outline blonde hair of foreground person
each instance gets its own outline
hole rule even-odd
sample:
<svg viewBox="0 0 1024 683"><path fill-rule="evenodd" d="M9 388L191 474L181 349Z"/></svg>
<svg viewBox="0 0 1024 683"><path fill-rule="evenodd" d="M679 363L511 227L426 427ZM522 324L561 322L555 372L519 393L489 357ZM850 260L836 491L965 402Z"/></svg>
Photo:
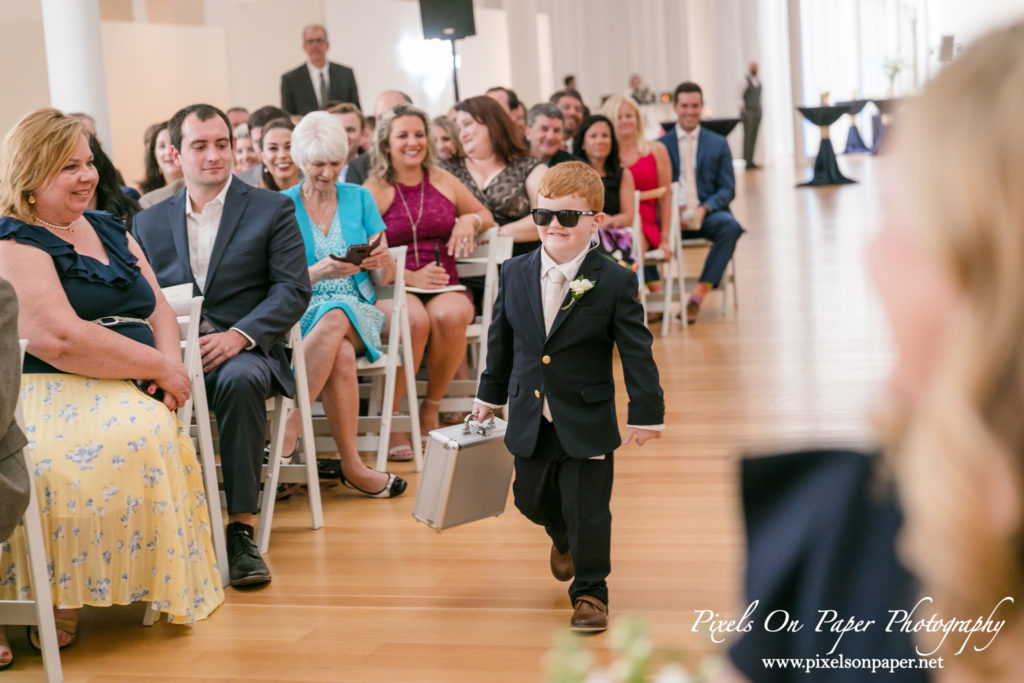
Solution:
<svg viewBox="0 0 1024 683"><path fill-rule="evenodd" d="M73 154L83 135L88 135L88 131L80 120L65 115L53 108L40 108L26 115L7 133L4 142L5 157L0 166L0 216L10 216L29 224L35 221L34 212L30 199L34 192L47 185L59 172L61 168Z"/></svg>
<svg viewBox="0 0 1024 683"><path fill-rule="evenodd" d="M946 331L938 343L926 385L912 403L897 407L883 429L888 442L888 462L895 473L905 521L898 543L900 557L921 582L920 596L931 596L936 602L922 606L946 619L985 618L1006 595L1014 599L1001 604L992 619L1007 623L988 649L975 654L992 636L978 632L960 655L955 655L963 639L949 637L937 654L945 654L962 681L969 668L981 680L1005 679L1022 680L1020 655L1024 577L1024 540L1022 534L1024 439L1024 159L1024 23L984 36L937 76L899 120L901 210L912 237L938 261L957 294L949 301ZM917 633L922 649L932 650L941 634Z"/></svg>

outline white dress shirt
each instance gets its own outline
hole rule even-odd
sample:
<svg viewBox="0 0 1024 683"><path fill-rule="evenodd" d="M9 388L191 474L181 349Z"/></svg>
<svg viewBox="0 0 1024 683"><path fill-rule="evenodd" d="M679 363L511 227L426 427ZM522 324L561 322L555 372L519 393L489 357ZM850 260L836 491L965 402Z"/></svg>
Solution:
<svg viewBox="0 0 1024 683"><path fill-rule="evenodd" d="M569 261L559 264L554 261L542 246L540 251L541 263L540 273L541 298L543 302L548 288L555 286L548 274L553 269L558 269L565 276L566 281L560 286L561 290L559 298L563 300L577 274L580 267L590 250L589 244L575 257ZM653 431L664 431L665 424L649 426L636 426L627 424L627 428L643 429ZM502 406L485 402L477 398L476 402L496 410ZM590 459L604 459L605 455L599 455Z"/></svg>
<svg viewBox="0 0 1024 683"><path fill-rule="evenodd" d="M201 291L205 292L206 282L212 249L218 232L226 195L231 180L229 179L220 192L197 213L194 209L193 201L187 189L185 210L190 262L193 275Z"/></svg>
<svg viewBox="0 0 1024 683"><path fill-rule="evenodd" d="M687 135L677 123L675 127L678 148L679 168L679 181L678 204L681 206L686 206L687 188L685 174L684 170L686 166L685 159L686 149L685 136ZM697 150L701 126L699 125L693 129L692 133L694 137L692 149L694 171L697 172Z"/></svg>
<svg viewBox="0 0 1024 683"><path fill-rule="evenodd" d="M198 212L194 211L192 199L186 185L186 198L185 212L190 264L194 278L201 291L205 293L210 261L214 244L218 233L226 196L230 183L234 181L233 176L225 184L221 191ZM256 344L252 337L237 327L231 327L246 338L248 342L247 348L252 349ZM200 331L205 334L217 331L207 321L203 319Z"/></svg>
<svg viewBox="0 0 1024 683"><path fill-rule="evenodd" d="M317 67L307 60L306 64L314 90L317 96L318 103L321 108L325 105L328 99L330 85L329 62L325 62L324 67ZM320 82L321 73L323 75L326 91L321 93Z"/></svg>

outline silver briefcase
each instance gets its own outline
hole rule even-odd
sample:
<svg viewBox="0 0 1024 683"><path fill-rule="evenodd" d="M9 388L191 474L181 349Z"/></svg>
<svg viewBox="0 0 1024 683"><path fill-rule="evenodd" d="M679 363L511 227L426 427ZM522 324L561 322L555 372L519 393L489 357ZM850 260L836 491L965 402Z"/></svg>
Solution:
<svg viewBox="0 0 1024 683"><path fill-rule="evenodd" d="M481 424L467 418L465 423L431 431L426 450L424 468L421 475L413 511L414 517L437 531L500 514L504 511L513 473L513 458L503 442L507 422L493 418Z"/></svg>

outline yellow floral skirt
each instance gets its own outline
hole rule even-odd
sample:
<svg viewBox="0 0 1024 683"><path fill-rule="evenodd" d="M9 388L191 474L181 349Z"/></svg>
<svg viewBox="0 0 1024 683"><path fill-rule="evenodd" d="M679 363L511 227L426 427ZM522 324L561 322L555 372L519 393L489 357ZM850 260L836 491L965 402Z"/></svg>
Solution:
<svg viewBox="0 0 1024 683"><path fill-rule="evenodd" d="M62 609L150 601L171 616L173 623L188 623L208 617L224 599L215 556L201 470L190 438L175 417L163 404L144 394L129 381L91 379L72 374L41 373L22 375L21 392L32 472L41 513L53 602ZM0 599L27 599L32 595L22 526L0 547Z"/></svg>

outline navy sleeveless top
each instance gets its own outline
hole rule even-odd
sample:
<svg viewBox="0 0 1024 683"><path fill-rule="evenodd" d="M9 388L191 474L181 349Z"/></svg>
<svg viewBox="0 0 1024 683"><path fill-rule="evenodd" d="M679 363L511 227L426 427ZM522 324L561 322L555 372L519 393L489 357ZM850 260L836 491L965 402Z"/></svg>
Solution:
<svg viewBox="0 0 1024 683"><path fill-rule="evenodd" d="M87 210L84 215L97 234L107 253L109 264L75 251L72 245L42 227L30 225L11 217L0 218L0 239L8 239L43 250L50 255L68 301L78 316L89 321L108 316L118 316L147 319L155 309L155 295L147 280L142 276L135 257L128 248L127 229L121 221L107 212ZM155 347L153 334L149 327L140 323L125 323L107 328L144 344ZM27 353L23 368L24 373L64 372ZM22 300L18 302L21 309L31 314L35 302Z"/></svg>

